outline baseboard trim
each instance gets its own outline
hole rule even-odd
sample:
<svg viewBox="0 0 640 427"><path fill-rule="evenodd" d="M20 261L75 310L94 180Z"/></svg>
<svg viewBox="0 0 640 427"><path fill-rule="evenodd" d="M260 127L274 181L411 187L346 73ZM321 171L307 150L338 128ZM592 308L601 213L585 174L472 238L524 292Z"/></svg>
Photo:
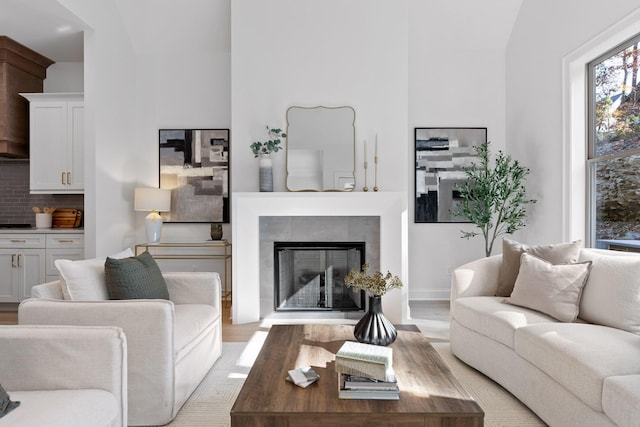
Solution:
<svg viewBox="0 0 640 427"><path fill-rule="evenodd" d="M443 300L450 301L450 289L445 290L420 290L410 291L408 296L409 300Z"/></svg>

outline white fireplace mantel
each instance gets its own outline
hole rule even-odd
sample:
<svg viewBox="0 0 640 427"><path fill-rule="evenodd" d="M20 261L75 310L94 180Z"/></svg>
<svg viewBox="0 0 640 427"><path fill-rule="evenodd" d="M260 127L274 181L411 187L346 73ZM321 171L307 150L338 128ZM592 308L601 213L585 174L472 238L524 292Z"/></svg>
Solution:
<svg viewBox="0 0 640 427"><path fill-rule="evenodd" d="M259 218L265 216L378 216L380 220L380 269L384 272L389 271L398 276L403 282L403 288L394 290L383 297L383 309L386 316L394 323L406 323L409 319L408 296L408 272L407 255L408 212L406 194L398 192L279 192L269 193L241 192L232 194L233 271L233 295L232 316L234 324L239 324L259 321L260 311L260 265Z"/></svg>

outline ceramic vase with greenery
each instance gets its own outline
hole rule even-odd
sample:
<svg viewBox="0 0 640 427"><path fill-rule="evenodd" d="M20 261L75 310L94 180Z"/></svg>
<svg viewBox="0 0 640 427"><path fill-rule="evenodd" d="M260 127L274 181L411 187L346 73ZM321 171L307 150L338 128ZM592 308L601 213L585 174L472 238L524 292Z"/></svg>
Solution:
<svg viewBox="0 0 640 427"><path fill-rule="evenodd" d="M259 141L253 142L250 146L255 158L260 158L259 181L259 187L261 192L273 192L273 182L272 161L270 157L272 152L277 152L280 150L281 138L285 138L286 134L280 129L266 126L267 132L269 139L263 142Z"/></svg>
<svg viewBox="0 0 640 427"><path fill-rule="evenodd" d="M366 274L370 264L365 263L360 271L353 269L348 273L344 280L346 286L357 288L363 290L369 294L369 304L367 312L354 327L354 337L360 342L369 344L386 346L394 342L397 336L397 331L393 324L385 317L382 311L381 300L382 296L392 289L403 287L400 279L388 272L384 276L379 270L370 275Z"/></svg>
<svg viewBox="0 0 640 427"><path fill-rule="evenodd" d="M479 157L479 161L464 169L467 179L464 184L457 186L461 201L454 215L466 218L481 231L462 231L462 238L468 239L481 234L485 241L485 254L488 258L492 253L493 246L497 237L504 234L511 234L525 226L526 212L527 205L537 202L527 197L524 182L530 170L499 150L494 161L491 165L490 141L473 148Z"/></svg>

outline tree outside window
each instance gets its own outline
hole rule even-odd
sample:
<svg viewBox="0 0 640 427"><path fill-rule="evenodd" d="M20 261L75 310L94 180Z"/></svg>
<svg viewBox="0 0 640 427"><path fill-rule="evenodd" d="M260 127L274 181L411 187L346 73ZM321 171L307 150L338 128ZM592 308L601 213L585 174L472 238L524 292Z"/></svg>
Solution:
<svg viewBox="0 0 640 427"><path fill-rule="evenodd" d="M603 55L589 64L589 87L590 111L588 160L590 175L589 185L590 193L590 234L592 245L598 247L607 247L603 240L640 240L640 53L639 49L640 35Z"/></svg>

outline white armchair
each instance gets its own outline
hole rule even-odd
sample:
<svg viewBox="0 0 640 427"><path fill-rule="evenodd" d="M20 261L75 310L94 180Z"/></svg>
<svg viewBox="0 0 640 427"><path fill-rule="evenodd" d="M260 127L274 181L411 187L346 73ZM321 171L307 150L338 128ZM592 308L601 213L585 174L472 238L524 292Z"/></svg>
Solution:
<svg viewBox="0 0 640 427"><path fill-rule="evenodd" d="M32 287L32 297L19 305L19 324L96 325L119 326L125 331L128 344L128 425L156 425L170 422L221 354L222 348L221 323L221 288L219 274L210 272L177 272L163 274L169 291L170 300L139 300L75 301L63 300L59 280Z"/></svg>
<svg viewBox="0 0 640 427"><path fill-rule="evenodd" d="M89 425L99 427L127 427L127 351L126 338L121 328L113 327L28 326L0 326L0 381L9 394L12 401L19 401L20 405L0 419L0 426L84 427Z"/></svg>

